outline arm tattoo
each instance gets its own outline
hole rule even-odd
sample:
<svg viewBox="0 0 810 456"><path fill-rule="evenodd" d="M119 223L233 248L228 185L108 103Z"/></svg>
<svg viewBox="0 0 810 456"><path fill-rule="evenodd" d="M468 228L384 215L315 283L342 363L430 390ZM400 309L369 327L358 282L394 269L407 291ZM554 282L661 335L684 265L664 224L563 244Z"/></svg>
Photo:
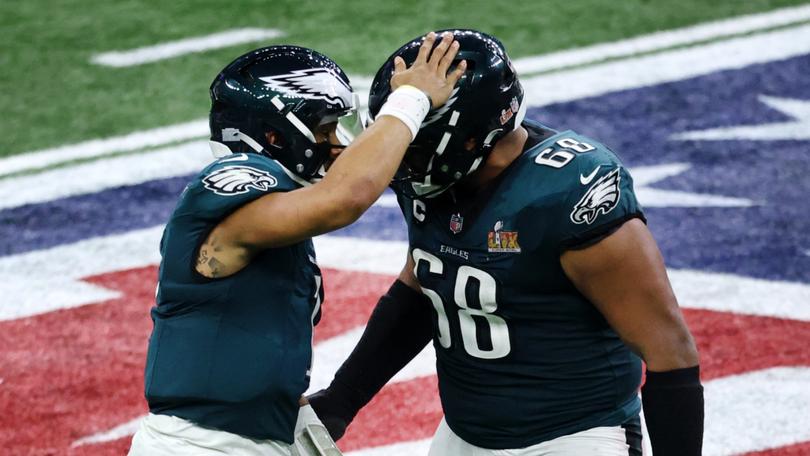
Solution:
<svg viewBox="0 0 810 456"><path fill-rule="evenodd" d="M197 265L199 266L204 264L208 262L209 261L208 252L207 248L204 245L200 250L197 261Z"/></svg>
<svg viewBox="0 0 810 456"><path fill-rule="evenodd" d="M225 265L221 262L215 257L211 257L207 263L210 269L210 273L212 278L216 278L220 276L223 271Z"/></svg>

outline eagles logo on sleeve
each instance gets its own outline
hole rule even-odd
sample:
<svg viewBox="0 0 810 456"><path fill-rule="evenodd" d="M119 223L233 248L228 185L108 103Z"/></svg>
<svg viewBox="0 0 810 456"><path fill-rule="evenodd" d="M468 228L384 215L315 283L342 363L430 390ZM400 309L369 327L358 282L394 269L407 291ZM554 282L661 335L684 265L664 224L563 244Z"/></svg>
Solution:
<svg viewBox="0 0 810 456"><path fill-rule="evenodd" d="M257 190L264 191L276 186L278 182L276 178L267 172L248 166L238 165L240 166L227 166L217 170L207 175L203 180L204 186L208 189L219 195L229 196L247 193L252 188Z"/></svg>
<svg viewBox="0 0 810 456"><path fill-rule="evenodd" d="M621 168L617 168L604 176L594 183L576 205L570 215L570 219L577 224L581 224L586 223L590 225L597 218L599 214L607 214L617 206L621 195L619 187L621 178L619 172Z"/></svg>

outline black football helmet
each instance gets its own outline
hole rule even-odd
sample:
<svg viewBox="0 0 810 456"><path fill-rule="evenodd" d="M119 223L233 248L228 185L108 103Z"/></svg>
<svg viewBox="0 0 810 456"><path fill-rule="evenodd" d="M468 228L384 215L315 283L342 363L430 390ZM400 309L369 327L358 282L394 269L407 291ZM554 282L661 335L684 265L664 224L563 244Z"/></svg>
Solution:
<svg viewBox="0 0 810 456"><path fill-rule="evenodd" d="M355 113L356 102L348 77L334 61L313 50L297 46L281 45L258 49L241 56L224 68L216 77L210 87L211 107L210 116L211 146L216 157L231 153L254 152L269 156L281 164L292 178L301 183L314 182L323 177L325 161L329 158L329 149L335 145L324 143L317 144L313 132L320 125L336 121L341 117ZM272 145L266 136L272 131L276 139Z"/></svg>
<svg viewBox="0 0 810 456"><path fill-rule="evenodd" d="M519 126L525 114L523 102L523 90L513 66L502 43L492 36L474 30L450 29L437 31L437 35L447 32L452 33L461 46L450 71L462 60L467 60L467 69L445 104L427 115L411 145L391 185L394 190L410 197L433 197L476 170L485 159L499 139ZM371 86L368 106L370 117L375 118L390 93L390 81L394 68L394 57L401 56L409 66L414 62L423 38L418 38L409 42L392 54L378 71Z"/></svg>

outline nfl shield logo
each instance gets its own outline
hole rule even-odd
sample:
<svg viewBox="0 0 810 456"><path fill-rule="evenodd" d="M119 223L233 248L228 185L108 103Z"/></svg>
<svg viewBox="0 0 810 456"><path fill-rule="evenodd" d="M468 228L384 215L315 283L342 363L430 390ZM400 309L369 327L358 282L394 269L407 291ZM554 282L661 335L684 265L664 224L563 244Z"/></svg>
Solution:
<svg viewBox="0 0 810 456"><path fill-rule="evenodd" d="M453 214L450 219L450 229L454 234L458 234L462 230L463 224L463 217L459 214Z"/></svg>

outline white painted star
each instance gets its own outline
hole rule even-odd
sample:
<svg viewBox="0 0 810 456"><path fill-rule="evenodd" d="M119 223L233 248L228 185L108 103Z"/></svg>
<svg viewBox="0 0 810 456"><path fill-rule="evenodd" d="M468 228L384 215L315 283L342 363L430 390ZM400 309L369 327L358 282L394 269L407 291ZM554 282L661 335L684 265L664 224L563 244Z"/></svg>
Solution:
<svg viewBox="0 0 810 456"><path fill-rule="evenodd" d="M671 136L670 140L699 140L706 141L729 140L769 141L780 140L810 140L810 100L779 98L764 95L760 95L759 100L770 107L792 118L790 121L757 125L744 125L678 133Z"/></svg>
<svg viewBox="0 0 810 456"><path fill-rule="evenodd" d="M682 173L692 167L688 163L670 163L658 165L633 167L630 171L634 181L635 193L642 206L647 207L746 207L756 204L749 199L728 197L717 195L658 189L649 186L665 179Z"/></svg>

